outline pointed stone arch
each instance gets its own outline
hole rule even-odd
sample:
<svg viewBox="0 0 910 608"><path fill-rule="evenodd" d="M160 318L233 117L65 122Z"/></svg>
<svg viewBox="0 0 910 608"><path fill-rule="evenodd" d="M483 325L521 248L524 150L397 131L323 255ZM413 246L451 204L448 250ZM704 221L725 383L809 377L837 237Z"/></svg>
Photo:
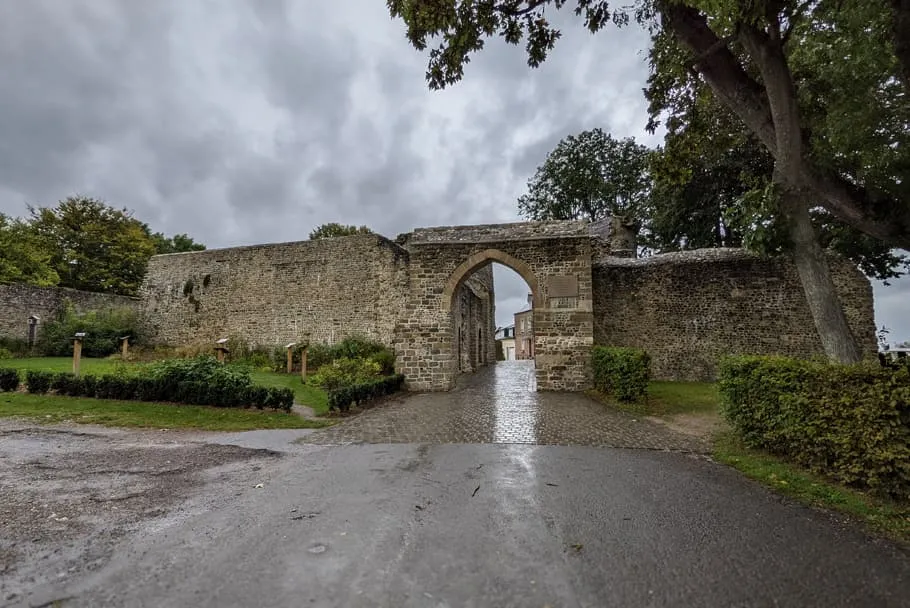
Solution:
<svg viewBox="0 0 910 608"><path fill-rule="evenodd" d="M521 260L498 249L485 249L470 256L455 269L449 277L442 294L442 304L444 312L450 311L454 296L461 284L477 270L486 264L492 262L498 262L517 272L527 284L531 291L535 308L540 306L540 291L537 277L529 265Z"/></svg>

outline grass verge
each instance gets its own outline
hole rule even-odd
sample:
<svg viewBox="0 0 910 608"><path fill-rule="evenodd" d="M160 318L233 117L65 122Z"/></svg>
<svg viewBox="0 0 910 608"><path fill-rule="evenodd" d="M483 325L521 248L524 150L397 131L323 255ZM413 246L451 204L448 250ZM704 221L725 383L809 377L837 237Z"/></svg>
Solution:
<svg viewBox="0 0 910 608"><path fill-rule="evenodd" d="M253 371L250 376L255 384L268 387L284 387L289 388L294 392L296 402L311 407L317 416L325 415L329 409L327 392L317 387L303 384L299 375L273 372Z"/></svg>
<svg viewBox="0 0 910 608"><path fill-rule="evenodd" d="M618 409L641 415L668 417L680 414L719 414L719 397L715 383L699 382L686 382L652 381L649 385L647 395L639 401L631 402L622 402L610 396L594 391L590 393L593 397Z"/></svg>
<svg viewBox="0 0 910 608"><path fill-rule="evenodd" d="M860 522L874 533L910 545L910 504L897 503L838 485L769 454L745 447L730 431L718 435L715 439L713 459L736 469L744 475L778 492L807 505L840 513Z"/></svg>
<svg viewBox="0 0 910 608"><path fill-rule="evenodd" d="M216 431L237 431L263 429L320 428L331 425L333 421L305 419L297 415L280 412L128 401L119 401L47 395L35 395L19 393L1 393L0 398L0 417L25 417L45 423L68 422L109 426L207 430Z"/></svg>

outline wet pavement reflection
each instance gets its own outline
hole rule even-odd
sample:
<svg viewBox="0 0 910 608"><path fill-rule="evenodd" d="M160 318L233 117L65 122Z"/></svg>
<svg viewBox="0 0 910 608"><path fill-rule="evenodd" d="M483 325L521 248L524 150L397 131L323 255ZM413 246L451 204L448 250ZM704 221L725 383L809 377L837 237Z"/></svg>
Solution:
<svg viewBox="0 0 910 608"><path fill-rule="evenodd" d="M448 392L411 394L374 408L334 426L308 435L301 442L328 445L355 443L476 443L601 446L699 452L707 452L707 445L699 438L675 432L664 426L605 406L582 394L570 393L534 392L534 361L504 361L461 377L455 389Z"/></svg>

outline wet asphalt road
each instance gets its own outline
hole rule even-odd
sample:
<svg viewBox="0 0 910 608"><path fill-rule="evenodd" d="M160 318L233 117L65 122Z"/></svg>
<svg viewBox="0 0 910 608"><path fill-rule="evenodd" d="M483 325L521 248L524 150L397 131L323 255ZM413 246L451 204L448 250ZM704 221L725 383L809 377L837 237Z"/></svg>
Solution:
<svg viewBox="0 0 910 608"><path fill-rule="evenodd" d="M870 540L850 525L841 525L823 514L785 502L732 471L696 456L659 451L524 445L393 445L307 447L261 471L262 488L245 487L224 503L189 518L136 535L120 547L109 564L93 575L31 597L31 605L67 597L64 606L381 606L394 607L497 606L910 606L910 558L887 543Z"/></svg>
<svg viewBox="0 0 910 608"><path fill-rule="evenodd" d="M430 607L847 606L910 606L910 554L889 543L869 538L854 525L789 502L717 464L662 427L592 406L583 396L526 394L528 368L498 365L491 385L479 374L451 394L413 396L321 432L288 431L188 436L178 442L210 442L281 451L285 455L236 464L234 473L212 476L177 510L139 526L114 548L105 564L30 590L24 605L97 606ZM154 434L129 440L154 447Z"/></svg>

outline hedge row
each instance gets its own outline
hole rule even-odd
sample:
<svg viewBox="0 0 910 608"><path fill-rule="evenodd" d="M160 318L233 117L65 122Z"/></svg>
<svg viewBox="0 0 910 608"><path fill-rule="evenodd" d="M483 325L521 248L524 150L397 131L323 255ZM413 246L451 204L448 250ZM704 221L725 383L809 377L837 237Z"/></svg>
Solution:
<svg viewBox="0 0 910 608"><path fill-rule="evenodd" d="M77 377L71 374L29 370L26 376L26 387L29 393L43 394L53 390L62 395L106 399L180 403L221 407L255 407L259 409L270 408L290 412L294 399L293 391L288 388L268 388L254 385L238 386L231 384L220 384L198 381L179 380L172 377L121 376L116 375L96 376L86 375Z"/></svg>
<svg viewBox="0 0 910 608"><path fill-rule="evenodd" d="M867 488L898 498L910 498L910 369L903 366L896 369L884 368L876 364L840 365L776 357L743 356L726 358L721 362L719 385L724 415L747 445L781 455L810 469L849 485Z"/></svg>
<svg viewBox="0 0 910 608"><path fill-rule="evenodd" d="M595 388L605 394L610 394L623 401L632 401L646 394L650 376L650 355L642 350L624 347L595 346L592 353L592 362Z"/></svg>
<svg viewBox="0 0 910 608"><path fill-rule="evenodd" d="M17 390L20 383L19 370L7 368L0 368L0 391L4 391L9 392Z"/></svg>
<svg viewBox="0 0 910 608"><path fill-rule="evenodd" d="M343 386L328 392L328 403L331 410L347 411L353 403L362 405L374 399L399 391L404 383L404 375L397 374L374 381Z"/></svg>

